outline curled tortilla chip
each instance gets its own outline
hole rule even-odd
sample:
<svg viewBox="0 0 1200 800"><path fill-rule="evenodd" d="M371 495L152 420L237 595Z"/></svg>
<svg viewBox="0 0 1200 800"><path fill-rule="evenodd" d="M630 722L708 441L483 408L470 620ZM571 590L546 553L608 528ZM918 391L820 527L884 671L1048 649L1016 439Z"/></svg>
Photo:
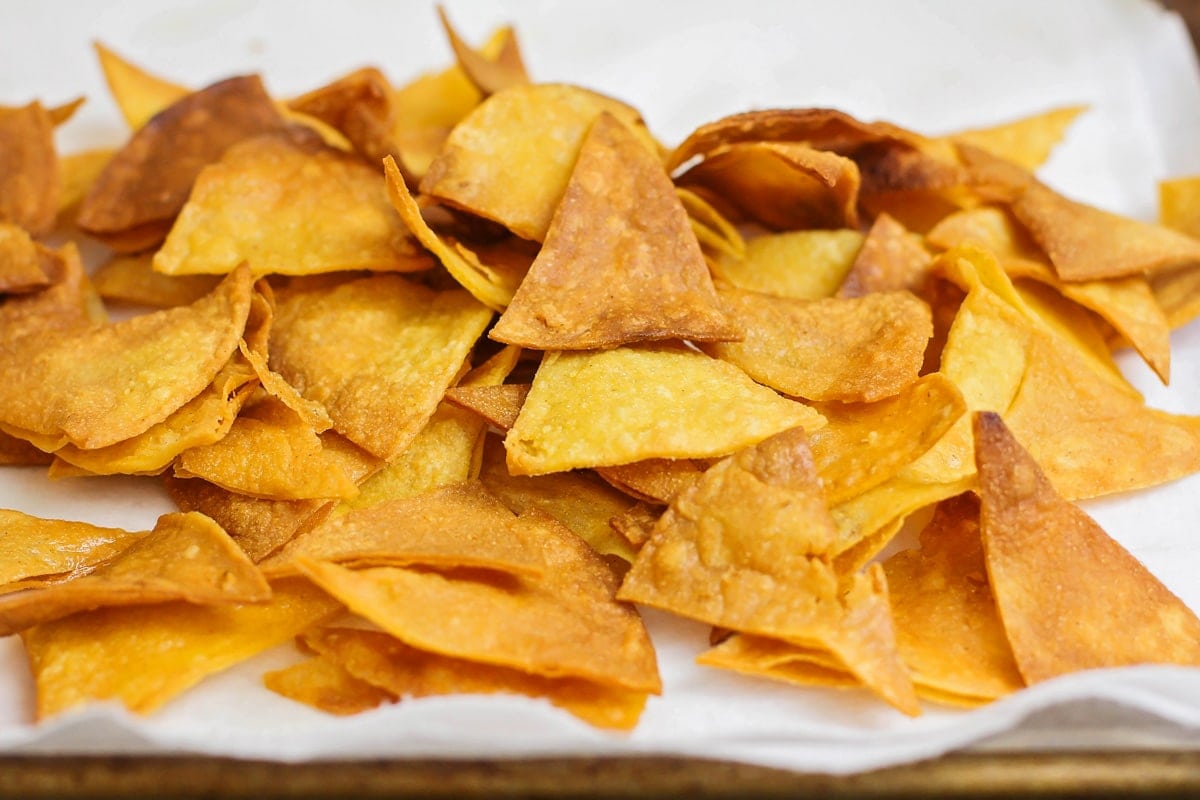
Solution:
<svg viewBox="0 0 1200 800"><path fill-rule="evenodd" d="M439 6L437 12L444 31L454 52L459 67L483 95L489 95L515 85L530 83L515 36L511 28L501 29L502 43L498 48L490 47L479 50L472 48L461 38L453 27L443 7ZM498 51L493 59L486 51L491 49Z"/></svg>
<svg viewBox="0 0 1200 800"><path fill-rule="evenodd" d="M37 101L22 107L0 107L0 223L15 224L36 237L51 231L57 215L59 199L59 165L53 136L55 124L46 109Z"/></svg>

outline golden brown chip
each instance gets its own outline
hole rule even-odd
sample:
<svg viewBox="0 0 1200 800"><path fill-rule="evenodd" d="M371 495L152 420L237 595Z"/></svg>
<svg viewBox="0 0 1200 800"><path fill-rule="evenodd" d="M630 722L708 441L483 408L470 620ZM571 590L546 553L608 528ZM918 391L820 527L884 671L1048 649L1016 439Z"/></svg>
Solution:
<svg viewBox="0 0 1200 800"><path fill-rule="evenodd" d="M530 82L512 29L503 29L503 44L495 58L489 58L487 51L477 51L465 43L452 26L444 8L439 6L437 10L444 31L454 52L458 65L475 86L486 96L509 87Z"/></svg>
<svg viewBox="0 0 1200 800"><path fill-rule="evenodd" d="M592 549L550 517L533 511L518 519L544 534L540 544L547 563L543 576L484 580L482 574L440 573L384 567L353 572L333 564L302 558L298 560L303 573L354 611L412 647L437 654L511 668L546 677L578 677L607 686L652 693L661 691L653 647L635 608L614 599L616 579L609 566Z"/></svg>
<svg viewBox="0 0 1200 800"><path fill-rule="evenodd" d="M204 273L223 274L245 261L255 274L277 273L295 275L364 269L383 271L418 271L433 265L410 236L392 208L376 170L349 155L314 140L283 134L252 137L230 147L223 157L196 176L194 188L153 263L154 270L172 275Z"/></svg>
<svg viewBox="0 0 1200 800"><path fill-rule="evenodd" d="M138 535L118 528L103 527L84 522L40 518L12 510L2 509L0 513L0 585L41 576L68 576L74 573L87 571L117 554L131 543Z"/></svg>
<svg viewBox="0 0 1200 800"><path fill-rule="evenodd" d="M141 128L156 114L189 94L190 89L150 74L140 67L128 61L109 48L99 42L94 41L93 45L110 92L130 129L135 131Z"/></svg>
<svg viewBox="0 0 1200 800"><path fill-rule="evenodd" d="M80 330L105 319L104 311L93 291L81 259L78 247L72 241L57 250L37 246L40 269L50 278L50 285L40 290L6 298L0 306L0 349L13 347L27 335L45 336L55 331Z"/></svg>
<svg viewBox="0 0 1200 800"><path fill-rule="evenodd" d="M893 397L873 403L829 403L821 406L821 413L827 418L827 425L809 435L814 460L824 488L827 502L832 506L844 502L885 482L910 463L928 451L965 412L965 403L957 387L941 373L932 373L922 377Z"/></svg>
<svg viewBox="0 0 1200 800"><path fill-rule="evenodd" d="M855 297L874 292L902 290L917 291L923 286L933 258L918 236L912 234L898 221L886 212L875 219L837 293L838 297Z"/></svg>
<svg viewBox="0 0 1200 800"><path fill-rule="evenodd" d="M718 197L729 210L728 216L760 223L776 230L790 230L810 228L858 228L857 203L861 177L856 162L838 154L791 142L757 141L723 146L707 153L705 159L678 178L683 187L703 187L711 197Z"/></svg>
<svg viewBox="0 0 1200 800"><path fill-rule="evenodd" d="M392 87L382 72L373 66L356 70L322 87L307 93L288 102L288 108L317 119L343 134L359 154L374 166L386 155L395 155L392 134L395 112L392 100Z"/></svg>
<svg viewBox="0 0 1200 800"><path fill-rule="evenodd" d="M284 123L256 75L226 79L178 100L141 127L107 165L82 202L76 224L121 252L134 252L154 246L163 239L177 214L183 207L197 177L206 165L217 161L230 146L246 138L282 128Z"/></svg>
<svg viewBox="0 0 1200 800"><path fill-rule="evenodd" d="M1061 140L1070 126L1080 114L1087 110L1086 106L1076 105L1061 107L1037 114L988 127L961 131L951 134L947 138L957 143L964 143L986 150L1023 168L1032 171L1042 165L1049 157L1054 148Z"/></svg>
<svg viewBox="0 0 1200 800"><path fill-rule="evenodd" d="M514 474L541 474L577 468L626 464L653 458L686 458L722 456L799 424L815 430L824 420L808 406L787 399L754 382L737 367L680 346L656 345L577 353L557 352L546 354L515 424L505 437L509 470Z"/></svg>
<svg viewBox="0 0 1200 800"><path fill-rule="evenodd" d="M1040 183L1031 182L1010 206L1013 213L1050 259L1059 277L1068 281L1075 281L1151 274L1160 270L1200 260L1200 242L1171 229L1111 213L1068 199Z"/></svg>
<svg viewBox="0 0 1200 800"><path fill-rule="evenodd" d="M83 448L103 447L144 432L203 391L236 350L249 313L252 290L249 271L242 267L228 277L215 291L189 306L166 310L76 332L67 331L12 350L0 350L0 422L43 436L60 437Z"/></svg>
<svg viewBox="0 0 1200 800"><path fill-rule="evenodd" d="M601 112L586 135L561 202L549 226L542 248L506 309L488 335L495 340L543 350L583 350L665 339L708 341L740 338L740 332L722 313L704 258L683 208L661 163L625 125L606 112Z"/></svg>
<svg viewBox="0 0 1200 800"><path fill-rule="evenodd" d="M337 663L325 657L312 657L285 668L264 673L262 682L266 688L276 693L325 712L337 715L351 715L375 708L384 703L397 699L394 694L357 678Z"/></svg>
<svg viewBox="0 0 1200 800"><path fill-rule="evenodd" d="M167 308L191 303L213 290L221 278L217 275L166 275L152 269L153 252L133 255L117 255L100 265L91 276L96 290L104 300L163 308Z"/></svg>
<svg viewBox="0 0 1200 800"><path fill-rule="evenodd" d="M933 331L929 306L908 291L874 293L856 298L829 298L811 301L777 297L728 287L718 287L722 305L733 322L747 332L743 341L707 343L702 348L713 356L738 366L754 379L787 395L817 401L868 402L895 395L916 379L924 360L924 351Z"/></svg>
<svg viewBox="0 0 1200 800"><path fill-rule="evenodd" d="M452 694L510 693L545 699L597 727L625 730L635 727L646 700L646 692L628 690L574 678L548 678L494 665L475 663L417 650L384 633L360 629L330 627L307 633L303 639L307 645L364 682L381 687L389 694L399 697L422 697Z"/></svg>
<svg viewBox="0 0 1200 800"><path fill-rule="evenodd" d="M1067 502L1056 492L1036 462L1009 431L998 414L977 413L973 418L977 462L980 478L982 539L988 574L1004 628L1022 676L1031 684L1076 670L1146 663L1200 664L1200 619L1083 511Z"/></svg>
<svg viewBox="0 0 1200 800"><path fill-rule="evenodd" d="M932 520L921 533L920 548L901 552L884 561L899 651L912 673L919 695L931 688L936 697L954 696L977 702L997 699L1024 687L1001 623L986 571L979 526L979 504L974 495L964 494L939 504Z"/></svg>
<svg viewBox="0 0 1200 800"><path fill-rule="evenodd" d="M523 522L479 481L449 485L410 498L390 500L367 508L354 509L330 519L294 539L260 566L271 576L296 573L296 558L303 557L359 566L397 566L420 565L443 568L470 567L520 575L538 575L544 570L539 533Z"/></svg>
<svg viewBox="0 0 1200 800"><path fill-rule="evenodd" d="M0 221L0 295L25 292L46 287L50 283L50 278L42 267L39 247L24 229L14 224Z"/></svg>
<svg viewBox="0 0 1200 800"><path fill-rule="evenodd" d="M59 168L53 135L54 123L46 109L37 101L22 107L0 107L0 223L14 224L36 237L51 231L57 215L59 199Z"/></svg>
<svg viewBox="0 0 1200 800"><path fill-rule="evenodd" d="M845 229L832 231L796 231L758 236L747 241L743 258L723 254L713 262L714 275L729 284L747 290L796 299L819 299L833 296L849 272L864 241L863 235L857 231Z"/></svg>
<svg viewBox="0 0 1200 800"><path fill-rule="evenodd" d="M0 635L5 636L76 613L103 607L160 603L176 600L202 605L259 602L269 599L271 589L256 567L214 521L196 512L168 514L160 517L153 531L136 537L112 557L84 575L34 589L0 594Z"/></svg>
<svg viewBox="0 0 1200 800"><path fill-rule="evenodd" d="M446 394L446 399L457 406L474 412L501 431L506 431L512 427L531 388L531 384L502 384L498 385L462 386L451 387Z"/></svg>
<svg viewBox="0 0 1200 800"><path fill-rule="evenodd" d="M619 102L579 87L557 84L518 84L492 95L462 120L450 134L440 155L433 161L420 184L420 192L499 223L523 238L542 242L565 189L584 138L595 119L606 110L638 133L651 152L657 152L657 146L645 131L637 111Z"/></svg>
<svg viewBox="0 0 1200 800"><path fill-rule="evenodd" d="M485 442L479 480L509 508L518 515L535 508L555 518L601 554L615 556L627 562L633 561L633 553L623 538L616 535L608 523L612 516L625 512L632 503L629 498L588 473L579 471L565 472L536 476L515 476L509 474L501 441L490 435Z"/></svg>
<svg viewBox="0 0 1200 800"><path fill-rule="evenodd" d="M274 583L270 601L255 604L212 606L175 603L96 609L44 624L23 632L22 638L36 684L36 715L41 720L89 702L116 700L135 713L148 714L207 677L287 641L316 624L322 623L342 610L339 603L303 579Z"/></svg>
<svg viewBox="0 0 1200 800"><path fill-rule="evenodd" d="M608 482L630 496L648 502L667 504L682 490L694 484L703 472L706 463L689 459L660 459L656 458L624 465L597 468L596 472Z"/></svg>
<svg viewBox="0 0 1200 800"><path fill-rule="evenodd" d="M270 365L307 398L325 407L339 432L369 452L387 461L396 460L430 419L492 315L463 291L435 292L392 275L381 275L344 283L327 291L298 292L280 297L270 345Z"/></svg>

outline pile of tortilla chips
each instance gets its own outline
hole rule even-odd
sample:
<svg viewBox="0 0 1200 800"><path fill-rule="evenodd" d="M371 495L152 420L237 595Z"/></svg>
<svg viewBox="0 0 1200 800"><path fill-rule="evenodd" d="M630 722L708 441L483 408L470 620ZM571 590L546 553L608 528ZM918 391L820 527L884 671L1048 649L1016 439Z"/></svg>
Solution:
<svg viewBox="0 0 1200 800"><path fill-rule="evenodd" d="M1067 197L1034 176L1082 108L1062 108L991 128L935 137L821 108L749 111L704 124L674 148L657 140L634 107L578 86L532 81L509 28L474 48L442 16L455 63L400 85L368 66L294 98L275 97L255 74L196 88L156 77L98 44L100 65L131 132L121 148L59 155L52 135L78 105L0 107L0 464L44 465L51 480L120 474L161 483L180 509L139 533L0 510L0 633L21 635L36 684L39 719L100 699L150 713L205 677L285 642L296 643L295 665L263 676L268 689L336 715L429 695L507 693L541 699L597 727L629 731L663 683L638 605L654 606L713 627L697 662L763 679L871 692L907 715L921 714L922 701L973 707L1073 670L1146 663L1200 665L1200 620L1073 502L1160 484L1200 470L1200 418L1150 409L1114 363L1113 352L1132 347L1165 383L1170 377L1170 332L1200 314L1200 178L1163 183L1161 224L1122 218ZM75 240L102 242L112 257L84 268Z"/></svg>

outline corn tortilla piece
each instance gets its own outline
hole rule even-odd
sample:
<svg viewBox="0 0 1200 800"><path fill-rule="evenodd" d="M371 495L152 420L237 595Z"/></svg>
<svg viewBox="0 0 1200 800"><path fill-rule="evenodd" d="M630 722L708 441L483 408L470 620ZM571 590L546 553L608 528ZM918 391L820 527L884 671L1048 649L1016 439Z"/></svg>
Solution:
<svg viewBox="0 0 1200 800"><path fill-rule="evenodd" d="M688 216L693 231L702 247L710 249L734 259L741 259L745 257L746 243L735 225L731 222L698 192L677 185L675 191Z"/></svg>
<svg viewBox="0 0 1200 800"><path fill-rule="evenodd" d="M855 161L835 153L792 142L756 141L725 145L707 153L704 160L676 178L686 188L704 187L710 197L719 197L728 217L756 222L774 230L858 228L859 223L857 201L862 178Z"/></svg>
<svg viewBox="0 0 1200 800"><path fill-rule="evenodd" d="M621 121L603 111L589 129L542 247L511 301L488 335L495 340L541 350L583 350L665 339L708 341L740 338L741 333L723 314L706 265L686 213L657 157Z"/></svg>
<svg viewBox="0 0 1200 800"><path fill-rule="evenodd" d="M518 84L489 96L456 125L419 184L420 192L502 225L520 237L542 242L564 191L584 137L595 119L605 110L636 131L650 152L657 152L657 145L646 131L636 110L618 101L578 87L560 84Z"/></svg>
<svg viewBox="0 0 1200 800"><path fill-rule="evenodd" d="M582 471L564 472L538 476L515 476L508 473L503 445L498 437L488 436L484 444L479 480L515 513L521 514L534 507L558 520L602 555L614 556L631 563L634 554L624 539L616 535L608 523L612 516L625 512L632 503L629 498L599 480L595 476Z"/></svg>
<svg viewBox="0 0 1200 800"><path fill-rule="evenodd" d="M616 577L609 566L591 548L551 518L537 511L521 516L521 523L541 532L547 569L542 576L484 580L481 574L439 573L384 567L353 572L330 563L304 558L297 560L303 573L354 611L412 647L450 657L508 667L544 677L576 677L619 688L652 693L662 691L653 646L634 607L615 600Z"/></svg>
<svg viewBox="0 0 1200 800"><path fill-rule="evenodd" d="M136 131L145 125L156 114L191 93L190 89L154 75L124 58L110 48L97 41L93 46L110 92L130 130Z"/></svg>
<svg viewBox="0 0 1200 800"><path fill-rule="evenodd" d="M399 457L429 420L492 315L464 291L435 292L392 275L381 275L344 283L327 291L298 292L280 298L270 344L270 366L305 397L325 407L338 432L379 458L390 462Z"/></svg>
<svg viewBox="0 0 1200 800"><path fill-rule="evenodd" d="M988 575L1008 640L1022 676L1031 684L1077 670L1147 663L1200 666L1200 619L1127 551L1105 533L1087 514L1061 497L1034 460L996 414L979 413L973 419L980 484L982 541Z"/></svg>
<svg viewBox="0 0 1200 800"><path fill-rule="evenodd" d="M945 137L957 143L966 143L988 151L1032 172L1044 164L1076 118L1088 109L1084 104L1054 108L1040 113L991 126L954 132Z"/></svg>
<svg viewBox="0 0 1200 800"><path fill-rule="evenodd" d="M930 689L934 698L962 697L962 702L977 703L998 699L1024 686L998 614L985 565L979 526L979 502L972 493L940 502L931 521L921 532L919 549L904 550L884 561L899 651L912 673L918 694L925 696Z"/></svg>
<svg viewBox="0 0 1200 800"><path fill-rule="evenodd" d="M0 430L0 465L17 466L48 466L54 462L54 456L37 447L28 441Z"/></svg>
<svg viewBox="0 0 1200 800"><path fill-rule="evenodd" d="M440 487L409 498L395 499L333 517L289 542L277 553L260 564L270 577L297 573L297 557L364 566L398 566L419 565L443 568L465 567L491 570L516 575L538 575L544 571L539 533L517 519L516 515L481 483L474 481Z"/></svg>
<svg viewBox="0 0 1200 800"><path fill-rule="evenodd" d="M185 96L160 112L139 129L106 166L81 203L77 225L121 252L137 252L160 243L186 202L198 175L207 165L218 160L230 146L246 138L282 128L284 123L257 76L241 76L227 79Z"/></svg>
<svg viewBox="0 0 1200 800"><path fill-rule="evenodd" d="M656 458L624 465L597 468L596 472L609 483L626 494L643 501L667 505L679 492L695 483L703 473L706 463L690 459L660 459Z"/></svg>
<svg viewBox="0 0 1200 800"><path fill-rule="evenodd" d="M838 297L858 297L869 293L902 290L918 291L924 284L932 262L932 256L919 236L911 233L897 220L889 214L883 212L874 221L837 293Z"/></svg>
<svg viewBox="0 0 1200 800"><path fill-rule="evenodd" d="M636 726L647 697L646 693L611 687L576 678L548 678L508 668L447 657L414 649L385 633L361 629L327 627L306 633L303 638L306 645L370 685L377 685L393 696L416 698L452 694L517 694L544 699L597 727L619 730L631 730Z"/></svg>
<svg viewBox="0 0 1200 800"><path fill-rule="evenodd" d="M44 288L50 284L50 277L43 268L39 247L24 229L14 224L0 221L0 295L26 292Z"/></svg>
<svg viewBox="0 0 1200 800"><path fill-rule="evenodd" d="M191 303L213 290L220 280L219 275L187 275L173 276L154 271L152 267L153 252L131 255L117 255L101 264L92 274L92 281L98 294L107 301L147 306L155 308L168 308Z"/></svg>
<svg viewBox="0 0 1200 800"><path fill-rule="evenodd" d="M363 67L339 78L327 85L306 93L288 102L286 108L318 120L343 135L357 153L371 164L378 164L384 156L396 154L391 134L395 115L391 84L381 71L373 67Z"/></svg>
<svg viewBox="0 0 1200 800"><path fill-rule="evenodd" d="M39 102L35 101L23 107L0 107L0 223L14 224L34 236L44 235L52 229L57 215L59 199L59 165L54 139L54 123L49 113Z"/></svg>
<svg viewBox="0 0 1200 800"><path fill-rule="evenodd" d="M825 491L826 500L831 507L846 501L883 483L932 447L965 414L966 406L959 389L941 373L932 373L920 378L895 396L873 403L829 403L819 407L828 424L810 435L810 443L816 467Z"/></svg>
<svg viewBox="0 0 1200 800"><path fill-rule="evenodd" d="M136 714L150 714L201 680L284 642L341 612L342 605L306 581L295 579L274 583L270 600L265 603L217 606L200 606L182 603L105 608L77 614L24 631L22 638L36 684L36 714L39 721L90 702L116 700Z"/></svg>
<svg viewBox="0 0 1200 800"><path fill-rule="evenodd" d="M66 437L71 443L86 449L101 447L138 435L201 393L235 352L249 313L252 290L249 272L244 266L227 277L213 292L188 306L155 312L108 325L96 326L77 332L66 331L13 351L0 351L0 392L0 422L43 435Z"/></svg>
<svg viewBox="0 0 1200 800"><path fill-rule="evenodd" d="M200 605L260 602L270 598L270 587L255 566L214 521L196 512L167 514L160 518L151 532L135 537L126 547L84 575L37 588L0 595L0 635L5 636L76 613L108 606L137 605L179 600Z"/></svg>
<svg viewBox="0 0 1200 800"><path fill-rule="evenodd" d="M811 301L783 298L719 286L720 303L732 321L747 333L742 341L705 343L702 347L710 355L738 366L755 380L785 394L814 401L869 402L896 395L915 380L924 361L925 348L933 333L930 307L908 291L874 293L857 298L828 298Z"/></svg>
<svg viewBox="0 0 1200 800"><path fill-rule="evenodd" d="M342 716L357 714L396 700L396 695L356 677L334 661L323 656L315 656L285 668L264 673L263 682L266 688L278 694L330 714Z"/></svg>
<svg viewBox="0 0 1200 800"><path fill-rule="evenodd" d="M1038 182L1027 185L1010 207L1014 215L1047 254L1059 277L1067 281L1075 281L1151 274L1169 268L1200 260L1200 242L1166 227L1143 222L1099 209L1068 199Z"/></svg>
<svg viewBox="0 0 1200 800"><path fill-rule="evenodd" d="M502 29L508 32L494 58L490 57L488 52L471 48L459 35L452 25L443 7L439 6L437 11L440 22L454 53L458 66L483 95L488 96L511 86L530 83L515 36L510 29Z"/></svg>
<svg viewBox="0 0 1200 800"><path fill-rule="evenodd" d="M514 425L521 408L531 388L531 384L501 384L499 385L467 386L456 386L447 390L446 399L453 404L476 414L501 431L506 431Z"/></svg>
<svg viewBox="0 0 1200 800"><path fill-rule="evenodd" d="M115 154L115 150L111 148L93 148L59 157L59 179L60 185L58 205L58 221L61 226L67 220L72 224L78 206L100 173Z"/></svg>
<svg viewBox="0 0 1200 800"><path fill-rule="evenodd" d="M11 348L27 336L43 337L54 331L78 331L105 320L104 311L93 291L81 259L78 247L71 241L58 250L37 246L40 268L50 279L50 285L40 290L6 298L0 306L0 350Z"/></svg>
<svg viewBox="0 0 1200 800"><path fill-rule="evenodd" d="M576 468L626 464L651 458L687 458L725 455L785 429L802 425L813 430L825 423L818 413L804 404L783 398L753 381L737 367L683 347L670 345L641 346L591 352L555 352L545 355L517 421L505 438L509 471L515 475L536 475Z"/></svg>
<svg viewBox="0 0 1200 800"><path fill-rule="evenodd" d="M0 586L40 576L65 576L88 571L119 553L133 542L139 534L116 528L98 526L84 522L42 518L7 509L0 509Z"/></svg>
<svg viewBox="0 0 1200 800"><path fill-rule="evenodd" d="M713 262L713 273L720 280L742 289L796 299L818 299L833 296L843 282L864 242L864 235L853 229L834 230L794 231L756 236L747 241L744 258L723 254Z"/></svg>

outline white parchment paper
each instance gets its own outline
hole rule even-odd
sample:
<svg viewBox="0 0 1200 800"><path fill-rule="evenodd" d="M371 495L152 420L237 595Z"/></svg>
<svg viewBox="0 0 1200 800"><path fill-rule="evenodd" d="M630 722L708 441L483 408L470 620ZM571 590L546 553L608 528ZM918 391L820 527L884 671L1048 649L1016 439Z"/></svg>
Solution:
<svg viewBox="0 0 1200 800"><path fill-rule="evenodd" d="M1193 51L1180 22L1151 3L1134 0L949 0L828 2L745 0L739 2L614 0L596 3L543 0L449 0L447 10L469 39L480 40L498 23L515 23L534 78L583 84L636 104L660 139L675 144L696 125L730 113L769 106L834 106L867 119L887 119L931 134L984 125L1070 103L1090 106L1041 173L1044 179L1073 198L1146 219L1155 216L1158 179L1200 171L1200 85ZM514 697L454 697L408 701L348 719L330 718L263 690L260 675L297 658L282 647L206 681L150 718L136 718L112 706L93 707L37 725L31 723L31 684L19 641L0 639L0 750L29 753L205 753L284 760L385 757L510 757L553 754L676 754L738 760L803 770L845 773L927 757L960 748L1200 747L1200 670L1156 667L1085 673L1044 683L980 710L965 712L928 705L922 718L908 719L862 693L801 689L698 667L691 661L707 644L707 628L648 610L665 686L631 735L601 733L542 703ZM90 102L59 134L63 151L121 142L125 130L106 92L89 43L98 39L164 77L196 86L236 73L259 71L277 96L299 93L361 65L376 64L397 82L450 61L430 0L360 0L356 2L84 2L0 0L0 104L58 103L85 93ZM1193 609L1200 609L1200 477L1135 494L1088 503L1085 508ZM0 470L0 507L144 530L172 506L153 481L111 478L50 482L36 469ZM1200 325L1176 333L1172 385L1164 388L1132 357L1120 362L1153 407L1200 414Z"/></svg>

